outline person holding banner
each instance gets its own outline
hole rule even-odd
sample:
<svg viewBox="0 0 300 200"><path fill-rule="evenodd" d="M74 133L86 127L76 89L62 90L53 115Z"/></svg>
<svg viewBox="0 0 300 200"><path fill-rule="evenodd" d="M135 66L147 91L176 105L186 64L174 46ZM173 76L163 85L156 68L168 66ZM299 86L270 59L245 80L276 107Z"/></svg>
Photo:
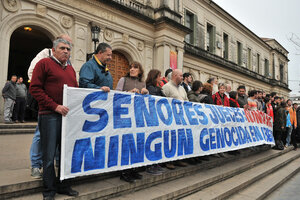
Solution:
<svg viewBox="0 0 300 200"><path fill-rule="evenodd" d="M215 93L212 97L215 105L231 106L229 104L229 100L227 96L226 94L225 96L226 87L224 83L219 83L218 86L218 92Z"/></svg>
<svg viewBox="0 0 300 200"><path fill-rule="evenodd" d="M137 62L134 62L130 64L130 70L128 74L120 79L117 85L116 90L142 94L147 94L149 93L147 89L146 88L145 82L142 81L144 73L144 71L141 64ZM132 183L137 179L142 179L142 175L138 173L138 171L135 168L122 171L120 178L122 180Z"/></svg>
<svg viewBox="0 0 300 200"><path fill-rule="evenodd" d="M200 103L211 104L213 104L212 93L212 88L213 88L212 84L208 83L204 83L203 86L203 88L201 92L200 93L201 96L203 96L203 98L201 97Z"/></svg>
<svg viewBox="0 0 300 200"><path fill-rule="evenodd" d="M68 114L69 108L62 105L63 101L63 89L65 84L71 87L78 87L76 78L76 74L72 66L68 62L70 55L71 47L71 43L61 38L54 41L52 50L53 56L40 60L35 66L32 77L30 87L30 94L39 102L39 114L38 125L40 130L43 165L43 186L44 184L43 199L52 200L56 193L65 194L71 196L77 196L78 192L71 189L70 186L59 181L60 171L60 164L58 167L58 177L56 177L54 166L54 160L56 149L60 147L61 141L62 116L66 116Z"/></svg>
<svg viewBox="0 0 300 200"><path fill-rule="evenodd" d="M189 101L194 102L198 102L199 104L204 97L205 97L204 95L200 95L201 90L202 92L203 86L203 85L201 81L196 80L196 81L193 82L192 86L191 91L188 92L188 97Z"/></svg>
<svg viewBox="0 0 300 200"><path fill-rule="evenodd" d="M79 74L80 78L79 79L79 87L84 88L94 88L101 89L106 92L109 92L113 87L113 80L111 74L108 69L107 64L112 58L112 48L109 44L105 43L100 43L97 47L92 59L85 63L81 68Z"/></svg>
<svg viewBox="0 0 300 200"><path fill-rule="evenodd" d="M161 85L162 80L161 73L160 71L156 69L153 69L149 71L146 81L146 88L149 92L150 95L160 96L164 96L160 87L158 86ZM147 166L146 171L147 172L154 175L158 175L163 173L163 170L160 165L157 164L153 164L155 165Z"/></svg>
<svg viewBox="0 0 300 200"><path fill-rule="evenodd" d="M162 87L162 90L165 96L185 101L188 101L187 93L186 93L184 88L181 85L181 84L183 80L183 74L181 70L177 69L176 69L172 72L172 76L170 81ZM166 163L166 167L169 169L175 169L174 163L175 164L182 167L186 167L187 165L187 163L182 161L174 161L176 162L172 162Z"/></svg>
<svg viewBox="0 0 300 200"><path fill-rule="evenodd" d="M230 100L229 98L230 107L238 107L239 109L240 105L238 103L238 93L236 91L233 91L229 92L229 94Z"/></svg>
<svg viewBox="0 0 300 200"><path fill-rule="evenodd" d="M248 107L248 96L246 94L246 87L244 85L240 85L237 89L238 95L238 102L241 108L243 108L247 109Z"/></svg>
<svg viewBox="0 0 300 200"><path fill-rule="evenodd" d="M30 150L31 170L31 174L32 178L36 178L37 179L42 177L42 154L40 137L40 133L38 125L37 125L32 141L31 147ZM36 57L32 60L28 69L28 77L31 82L33 72L35 67L38 62L44 58L50 57L54 54L51 48L46 48L39 52L36 56ZM65 34L60 34L56 39L62 38L63 39L69 42L71 42L70 43L72 47L72 40L69 35ZM32 99L32 105L36 105L37 104L35 99L33 97ZM59 151L57 151L56 156L56 160L57 164L59 162L58 157ZM68 61L71 66L70 58Z"/></svg>

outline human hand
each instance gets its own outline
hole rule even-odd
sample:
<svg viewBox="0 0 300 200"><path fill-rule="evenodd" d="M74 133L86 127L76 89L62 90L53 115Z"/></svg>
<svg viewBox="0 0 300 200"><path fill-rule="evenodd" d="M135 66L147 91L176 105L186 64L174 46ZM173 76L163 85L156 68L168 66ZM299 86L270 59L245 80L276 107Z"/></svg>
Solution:
<svg viewBox="0 0 300 200"><path fill-rule="evenodd" d="M66 116L69 111L69 108L65 106L62 105L58 105L55 110L55 112L59 113L63 116Z"/></svg>
<svg viewBox="0 0 300 200"><path fill-rule="evenodd" d="M141 93L142 94L148 94L149 92L146 88L142 88Z"/></svg>
<svg viewBox="0 0 300 200"><path fill-rule="evenodd" d="M99 88L105 92L110 92L110 88L106 86L102 86L104 87Z"/></svg>
<svg viewBox="0 0 300 200"><path fill-rule="evenodd" d="M139 89L135 88L129 91L128 92L136 93L140 93Z"/></svg>

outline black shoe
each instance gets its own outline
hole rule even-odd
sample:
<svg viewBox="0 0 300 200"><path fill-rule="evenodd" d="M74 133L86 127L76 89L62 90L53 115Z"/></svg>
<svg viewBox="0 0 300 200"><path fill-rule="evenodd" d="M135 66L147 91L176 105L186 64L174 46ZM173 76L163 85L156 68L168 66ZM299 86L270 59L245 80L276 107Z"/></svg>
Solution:
<svg viewBox="0 0 300 200"><path fill-rule="evenodd" d="M297 147L295 147L292 149L296 151L297 149Z"/></svg>
<svg viewBox="0 0 300 200"><path fill-rule="evenodd" d="M55 199L54 196L47 196L42 198L44 199L42 200L54 200Z"/></svg>
<svg viewBox="0 0 300 200"><path fill-rule="evenodd" d="M57 191L57 193L62 194L64 194L70 196L78 196L79 194L79 193L71 188L65 188L67 189L62 189Z"/></svg>
<svg viewBox="0 0 300 200"><path fill-rule="evenodd" d="M143 176L136 171L132 171L131 174L132 178L135 179L142 179Z"/></svg>
<svg viewBox="0 0 300 200"><path fill-rule="evenodd" d="M188 158L190 159L187 159L187 162L191 165L196 165L197 163L196 159L192 158Z"/></svg>
<svg viewBox="0 0 300 200"><path fill-rule="evenodd" d="M199 159L205 161L209 161L210 160L208 156L202 156L200 157L199 158Z"/></svg>
<svg viewBox="0 0 300 200"><path fill-rule="evenodd" d="M127 182L131 183L135 182L135 179L130 175L132 174L126 173L122 173L120 177L120 180L123 180Z"/></svg>

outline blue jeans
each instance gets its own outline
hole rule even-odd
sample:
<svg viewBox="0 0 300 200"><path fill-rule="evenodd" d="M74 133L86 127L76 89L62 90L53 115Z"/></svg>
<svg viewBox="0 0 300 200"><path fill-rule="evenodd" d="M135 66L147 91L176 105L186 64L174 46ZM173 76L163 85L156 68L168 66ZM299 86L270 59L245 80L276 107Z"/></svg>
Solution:
<svg viewBox="0 0 300 200"><path fill-rule="evenodd" d="M287 127L287 132L286 143L288 147L290 144L291 139L291 135L293 128L293 126L289 126L291 127Z"/></svg>
<svg viewBox="0 0 300 200"><path fill-rule="evenodd" d="M58 167L58 176L56 177L54 166L54 160L57 148L61 149L60 148L61 142L61 135L62 115L54 113L52 114L39 115L39 124L41 140L41 145L43 157L43 182L44 188L43 195L44 197L49 196L54 196L58 190L62 190L68 186L62 184L59 180L60 172L60 164Z"/></svg>
<svg viewBox="0 0 300 200"><path fill-rule="evenodd" d="M34 168L41 168L42 166L42 153L41 146L40 135L39 126L37 125L34 136L32 140L32 144L30 149L30 153L31 167Z"/></svg>

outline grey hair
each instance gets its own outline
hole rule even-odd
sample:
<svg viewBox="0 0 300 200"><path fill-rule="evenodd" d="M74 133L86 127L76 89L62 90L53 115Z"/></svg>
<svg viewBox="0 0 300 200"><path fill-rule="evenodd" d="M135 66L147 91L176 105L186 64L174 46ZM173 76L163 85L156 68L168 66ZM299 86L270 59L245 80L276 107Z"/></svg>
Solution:
<svg viewBox="0 0 300 200"><path fill-rule="evenodd" d="M62 38L59 38L53 41L53 48L56 49L59 43L63 43L69 45L69 46L71 50L71 46L70 42L69 42L66 40Z"/></svg>
<svg viewBox="0 0 300 200"><path fill-rule="evenodd" d="M219 89L223 86L224 86L226 90L227 88L227 86L223 83L219 83L218 85L218 89Z"/></svg>

